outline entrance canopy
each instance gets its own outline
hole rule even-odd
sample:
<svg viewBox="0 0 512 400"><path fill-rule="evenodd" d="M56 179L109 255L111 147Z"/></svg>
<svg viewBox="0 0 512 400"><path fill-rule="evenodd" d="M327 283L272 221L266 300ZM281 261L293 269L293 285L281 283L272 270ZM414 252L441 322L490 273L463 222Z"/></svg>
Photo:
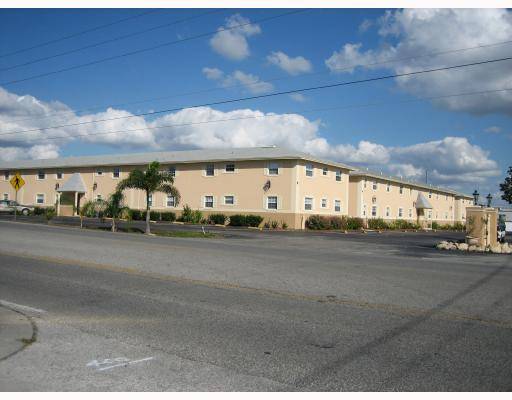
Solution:
<svg viewBox="0 0 512 400"><path fill-rule="evenodd" d="M86 188L83 180L80 174L81 173L74 173L62 186L57 189L58 192L69 192L84 193L86 192Z"/></svg>
<svg viewBox="0 0 512 400"><path fill-rule="evenodd" d="M421 193L419 193L416 202L416 209L430 209L434 208L432 206L426 197Z"/></svg>

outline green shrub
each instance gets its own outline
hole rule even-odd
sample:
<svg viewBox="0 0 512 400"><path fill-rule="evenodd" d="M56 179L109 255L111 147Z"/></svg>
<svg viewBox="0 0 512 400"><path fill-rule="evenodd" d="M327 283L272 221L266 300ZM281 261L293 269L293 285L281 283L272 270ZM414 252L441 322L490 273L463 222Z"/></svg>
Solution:
<svg viewBox="0 0 512 400"><path fill-rule="evenodd" d="M54 207L49 207L45 209L45 214L44 214L47 220L49 221L56 216L56 211Z"/></svg>
<svg viewBox="0 0 512 400"><path fill-rule="evenodd" d="M269 221L265 221L267 222L264 222L263 227L265 229L270 229L271 226Z"/></svg>
<svg viewBox="0 0 512 400"><path fill-rule="evenodd" d="M389 226L390 229L417 229L418 225L409 221L401 219L399 219L390 223Z"/></svg>
<svg viewBox="0 0 512 400"><path fill-rule="evenodd" d="M326 217L325 217L318 215L312 215L307 219L306 224L306 228L313 230L323 230L328 229L330 228L330 224Z"/></svg>
<svg viewBox="0 0 512 400"><path fill-rule="evenodd" d="M453 226L453 229L459 231L465 231L465 225L460 222L456 222Z"/></svg>
<svg viewBox="0 0 512 400"><path fill-rule="evenodd" d="M257 227L262 223L263 219L264 218L258 215L250 214L245 216L247 225L251 227Z"/></svg>
<svg viewBox="0 0 512 400"><path fill-rule="evenodd" d="M33 215L44 215L46 211L46 208L40 207L36 207L38 206L34 207L34 210Z"/></svg>
<svg viewBox="0 0 512 400"><path fill-rule="evenodd" d="M368 228L371 229L388 229L389 227L387 223L381 218L372 218L368 220Z"/></svg>
<svg viewBox="0 0 512 400"><path fill-rule="evenodd" d="M176 214L173 212L162 212L160 213L161 221L171 222L174 222L176 219Z"/></svg>
<svg viewBox="0 0 512 400"><path fill-rule="evenodd" d="M245 215L237 214L236 214L229 217L229 225L232 226L247 226L246 217Z"/></svg>
<svg viewBox="0 0 512 400"><path fill-rule="evenodd" d="M363 221L361 218L353 217L348 217L347 220L346 229L349 230L358 230L363 228Z"/></svg>
<svg viewBox="0 0 512 400"><path fill-rule="evenodd" d="M143 220L142 213L142 211L141 210L131 209L130 212L132 220L136 221L140 221Z"/></svg>
<svg viewBox="0 0 512 400"><path fill-rule="evenodd" d="M213 214L209 215L208 220L209 223L214 224L220 225L224 225L227 219L227 216L219 213L220 214Z"/></svg>
<svg viewBox="0 0 512 400"><path fill-rule="evenodd" d="M328 218L329 229L338 230L342 230L346 229L347 224L346 221L346 217L342 217L332 216Z"/></svg>
<svg viewBox="0 0 512 400"><path fill-rule="evenodd" d="M271 224L270 222L272 229L277 229L279 226L279 222L277 221L271 221Z"/></svg>
<svg viewBox="0 0 512 400"><path fill-rule="evenodd" d="M439 229L439 224L435 221L433 221L432 224L432 229Z"/></svg>
<svg viewBox="0 0 512 400"><path fill-rule="evenodd" d="M203 218L202 213L201 211L197 210L193 210L187 205L185 205L181 216L181 220L184 222L189 223L200 223Z"/></svg>
<svg viewBox="0 0 512 400"><path fill-rule="evenodd" d="M282 229L288 229L288 225L287 223L283 221L282 223L281 221L281 225Z"/></svg>
<svg viewBox="0 0 512 400"><path fill-rule="evenodd" d="M157 211L150 211L150 220L155 221L160 221L161 219L161 213Z"/></svg>

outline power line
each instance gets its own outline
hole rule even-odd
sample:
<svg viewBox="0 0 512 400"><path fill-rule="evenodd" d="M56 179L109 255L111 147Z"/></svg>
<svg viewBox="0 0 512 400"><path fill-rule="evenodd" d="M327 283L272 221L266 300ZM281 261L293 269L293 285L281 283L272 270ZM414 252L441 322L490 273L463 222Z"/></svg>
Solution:
<svg viewBox="0 0 512 400"><path fill-rule="evenodd" d="M199 94L228 89L243 87L249 87L260 84L263 82L273 82L281 80L293 79L304 76L327 75L332 71L323 72L303 73L294 76L284 75L267 79L259 79L258 81L248 84L236 84L220 87L215 87L196 91L184 92L177 94L157 97L129 102L88 107L78 110L61 111L48 114L40 117L36 117L9 119L9 122L13 122L44 119L57 115L81 113L81 112L110 107L117 107L144 103L161 100ZM409 60L417 58L422 58L461 52L471 50L511 44L512 40L506 41L491 43L469 47L440 51L435 52L379 61L365 64L357 64L331 69L334 71L339 72L351 70L357 67L368 67L396 62Z"/></svg>
<svg viewBox="0 0 512 400"><path fill-rule="evenodd" d="M275 118L282 117L283 115L330 111L369 107L396 104L404 104L448 98L488 94L493 93L512 91L512 88L499 89L480 91L467 92L425 97L392 102L386 101L367 103L339 106L335 106L318 108L295 110L280 114L266 114L253 116L249 116L200 121L144 127L144 128L125 129L121 130L97 132L85 134L62 136L53 136L33 139L32 141L45 141L63 139L72 139L82 137L99 136L120 133L125 133L149 130L153 130L167 128L175 128L214 123L228 122L235 121L252 119ZM10 145L18 143L21 144L26 144L26 140L9 141Z"/></svg>
<svg viewBox="0 0 512 400"><path fill-rule="evenodd" d="M181 39L163 43L153 46L132 51L96 60L89 62L68 67L58 70L51 71L44 73L6 82L0 83L0 86L6 86L56 74L94 65L105 62L150 51L180 43L201 38L210 36L222 31L229 31L257 23L261 23L298 13L309 11L308 9L300 9L268 17L262 18L253 22L250 22L231 26L227 28L223 27L216 30Z"/></svg>
<svg viewBox="0 0 512 400"><path fill-rule="evenodd" d="M0 57L1 58L17 54L31 50L40 47L56 43L88 33L95 31L118 24L124 22L134 19L159 11L160 10L155 9L131 16L109 23L101 25L62 37L58 38L45 42L8 53L1 54Z"/></svg>
<svg viewBox="0 0 512 400"><path fill-rule="evenodd" d="M78 52L84 50L100 46L105 44L110 43L146 33L171 26L205 16L226 10L222 9L216 9L211 11L188 17L179 19L172 22L155 26L150 28L109 39L98 42L85 46L69 50L52 55L43 57L22 63L8 67L0 68L0 71L9 71L17 68L34 64L40 62Z"/></svg>
<svg viewBox="0 0 512 400"><path fill-rule="evenodd" d="M161 114L162 113L179 111L185 109L223 105L237 102L268 98L282 95L320 90L331 88L378 81L402 77L462 68L512 60L512 57L503 57L505 58L487 60L445 67L435 68L398 74L393 74L376 77L357 80L340 82L331 84L308 87L246 97L218 101L194 105L154 111L123 116L69 124L18 131L0 133L0 135L7 135L69 127L101 122L145 116Z"/></svg>

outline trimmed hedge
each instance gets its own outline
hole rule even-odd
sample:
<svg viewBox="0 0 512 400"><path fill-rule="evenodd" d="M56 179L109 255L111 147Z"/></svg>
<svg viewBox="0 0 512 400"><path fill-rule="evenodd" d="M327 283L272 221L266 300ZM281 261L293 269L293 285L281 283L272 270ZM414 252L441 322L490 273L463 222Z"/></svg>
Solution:
<svg viewBox="0 0 512 400"><path fill-rule="evenodd" d="M370 229L388 229L389 227L389 225L381 218L372 218L367 220L369 221L367 222L369 230Z"/></svg>
<svg viewBox="0 0 512 400"><path fill-rule="evenodd" d="M227 216L223 214L219 213L217 214L213 214L209 215L208 219L208 223L220 225L224 225L227 219Z"/></svg>
<svg viewBox="0 0 512 400"><path fill-rule="evenodd" d="M331 216L311 215L306 222L306 228L313 230L357 230L363 228L363 220L359 218L352 218L345 216L337 217L339 216Z"/></svg>
<svg viewBox="0 0 512 400"><path fill-rule="evenodd" d="M263 217L256 215L250 214L248 215L236 214L229 217L229 225L232 226L243 226L258 227L261 223L263 221Z"/></svg>

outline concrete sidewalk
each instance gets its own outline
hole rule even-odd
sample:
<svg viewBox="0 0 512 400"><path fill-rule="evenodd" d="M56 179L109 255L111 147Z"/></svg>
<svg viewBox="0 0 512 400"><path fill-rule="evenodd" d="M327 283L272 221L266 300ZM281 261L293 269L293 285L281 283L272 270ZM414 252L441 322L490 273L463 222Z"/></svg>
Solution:
<svg viewBox="0 0 512 400"><path fill-rule="evenodd" d="M6 360L16 354L34 341L36 333L30 319L19 311L10 308L0 303L0 361Z"/></svg>

